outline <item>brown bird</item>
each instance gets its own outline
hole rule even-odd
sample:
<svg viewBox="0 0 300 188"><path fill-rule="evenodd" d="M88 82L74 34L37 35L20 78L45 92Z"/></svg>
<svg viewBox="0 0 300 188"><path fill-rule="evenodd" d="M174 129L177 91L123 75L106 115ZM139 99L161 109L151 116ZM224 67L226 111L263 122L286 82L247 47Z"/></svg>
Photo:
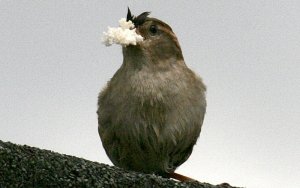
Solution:
<svg viewBox="0 0 300 188"><path fill-rule="evenodd" d="M189 69L185 63L179 43L176 36L169 25L158 19L148 17L149 12L145 12L136 17L132 16L128 7L127 21L130 20L134 23L137 33L145 39L136 45L122 46L123 56L123 64L101 92L98 99L98 130L104 148L108 156L114 165L125 169L147 173L154 173L166 177L178 178L178 174L174 173L175 169L188 159L199 136L201 129L206 109L206 100L205 96L206 88L201 79L193 71Z"/></svg>

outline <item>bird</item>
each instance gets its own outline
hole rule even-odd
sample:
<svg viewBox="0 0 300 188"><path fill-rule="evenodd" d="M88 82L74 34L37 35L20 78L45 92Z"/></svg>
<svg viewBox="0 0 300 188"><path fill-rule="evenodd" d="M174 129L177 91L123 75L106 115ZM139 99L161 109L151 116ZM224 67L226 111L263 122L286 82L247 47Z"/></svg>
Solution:
<svg viewBox="0 0 300 188"><path fill-rule="evenodd" d="M122 168L128 170L151 174L156 174L163 177L180 179L183 181L192 179L191 178L175 173L175 170L189 158L200 134L206 111L206 87L201 78L186 65L178 39L170 26L166 23L156 18L149 17L150 12L145 12L137 16L132 15L129 7L126 20L131 21L134 25L137 33L145 39L135 45L122 46L123 59L123 63L100 93L98 97L98 131L104 148L107 155L114 165Z"/></svg>

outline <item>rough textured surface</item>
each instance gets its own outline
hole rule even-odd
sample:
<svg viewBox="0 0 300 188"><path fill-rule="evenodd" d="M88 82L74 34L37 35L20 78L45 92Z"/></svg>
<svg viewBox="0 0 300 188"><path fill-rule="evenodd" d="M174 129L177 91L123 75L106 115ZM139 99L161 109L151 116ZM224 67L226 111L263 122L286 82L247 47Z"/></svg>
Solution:
<svg viewBox="0 0 300 188"><path fill-rule="evenodd" d="M64 155L49 151L27 146L21 146L6 142L2 142L0 139L0 187L81 187L192 187L207 188L226 187L230 188L229 184L216 185L216 186L205 183L193 182L184 183L162 178L158 176L127 171L119 168L102 164L71 156Z"/></svg>

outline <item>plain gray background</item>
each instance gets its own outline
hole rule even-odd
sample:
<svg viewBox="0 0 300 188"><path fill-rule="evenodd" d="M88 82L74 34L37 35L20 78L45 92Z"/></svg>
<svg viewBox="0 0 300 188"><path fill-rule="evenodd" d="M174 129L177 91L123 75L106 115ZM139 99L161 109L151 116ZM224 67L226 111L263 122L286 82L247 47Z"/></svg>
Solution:
<svg viewBox="0 0 300 188"><path fill-rule="evenodd" d="M50 1L0 1L0 139L20 144L26 144L105 163L111 164L102 147L97 130L97 95L122 63L121 47L115 45L108 48L101 44L102 32L107 30L107 26L117 26L120 18L125 17L129 6L133 14L137 15L145 11L151 11L151 16L161 19L171 26L179 39L187 65L202 77L208 88L207 96L208 108L201 136L190 159L179 168L177 172L207 182L215 184L225 182L239 186L268 188L285 187L300 187L300 98L300 2L288 0L284 1L234 0L186 1L72 1L48 0Z"/></svg>

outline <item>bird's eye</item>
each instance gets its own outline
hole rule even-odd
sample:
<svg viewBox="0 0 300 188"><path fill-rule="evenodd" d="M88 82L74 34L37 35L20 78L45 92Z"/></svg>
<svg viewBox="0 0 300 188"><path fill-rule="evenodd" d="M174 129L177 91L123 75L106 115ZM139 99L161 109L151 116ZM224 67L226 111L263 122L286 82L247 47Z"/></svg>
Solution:
<svg viewBox="0 0 300 188"><path fill-rule="evenodd" d="M153 35L157 34L158 30L156 25L151 25L149 29L150 33Z"/></svg>

